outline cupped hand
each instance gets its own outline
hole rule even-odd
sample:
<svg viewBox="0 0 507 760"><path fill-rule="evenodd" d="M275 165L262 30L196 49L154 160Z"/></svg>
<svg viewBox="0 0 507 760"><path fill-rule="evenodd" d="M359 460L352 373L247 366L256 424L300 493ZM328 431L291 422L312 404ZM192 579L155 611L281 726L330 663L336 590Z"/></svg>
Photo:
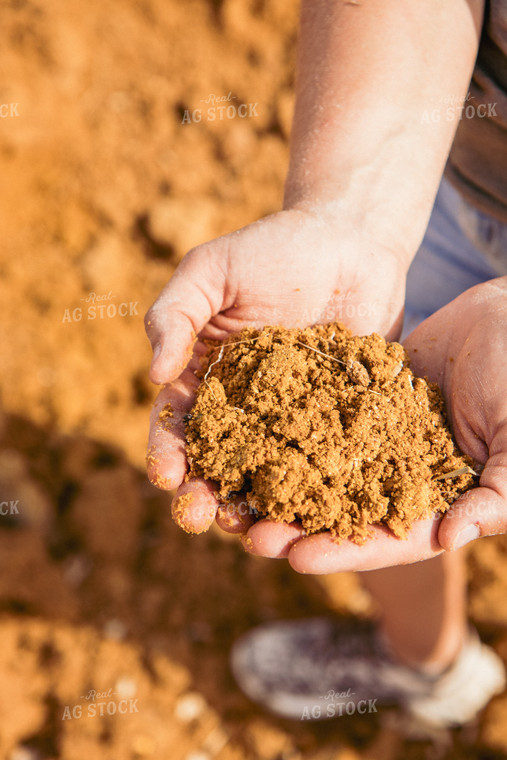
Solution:
<svg viewBox="0 0 507 760"><path fill-rule="evenodd" d="M265 218L240 230L195 248L184 257L173 276L146 315L145 326L154 351L150 375L153 382L164 385L152 410L148 456L148 474L153 483L162 489L178 489L172 510L176 521L187 530L201 532L209 527L218 509L213 484L199 479L184 481L188 466L185 454L184 416L192 407L198 382L193 372L199 367L199 355L206 349L199 338L223 339L247 326L282 325L288 327L305 327L313 324L341 321L358 334L376 331L394 340L400 329L408 255L391 241L375 241L364 226L355 223L350 214L328 216L325 212L290 209ZM219 510L217 518L222 528L234 532L244 532L253 519L250 514L228 508ZM173 411L173 417L159 414L169 402Z"/></svg>
<svg viewBox="0 0 507 760"><path fill-rule="evenodd" d="M339 545L326 533L305 537L300 527L279 525L273 530L266 520L258 522L250 528L244 542L248 551L266 556L287 557L293 568L299 572L321 574L349 570L370 570L401 564L406 564L433 557L445 550L452 551L479 537L507 532L507 278L500 278L470 289L426 320L406 339L405 346L411 358L411 367L416 375L425 376L438 383L443 390L454 434L459 447L476 462L481 473L479 486L460 496L446 514L415 523L406 540L396 539L387 529L376 527L371 538L362 546L346 540Z"/></svg>

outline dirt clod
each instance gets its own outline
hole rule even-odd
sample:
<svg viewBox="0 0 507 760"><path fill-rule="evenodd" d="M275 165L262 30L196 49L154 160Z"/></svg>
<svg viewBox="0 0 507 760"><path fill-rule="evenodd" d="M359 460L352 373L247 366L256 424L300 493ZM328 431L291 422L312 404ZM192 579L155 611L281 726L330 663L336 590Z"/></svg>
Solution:
<svg viewBox="0 0 507 760"><path fill-rule="evenodd" d="M459 452L447 424L443 399L438 386L412 374L408 356L400 343L389 343L376 334L358 338L340 323L299 330L271 326L260 330L246 328L223 344L214 344L207 356L195 405L186 421L187 451L191 463L189 477L202 477L218 482L220 496L226 501L232 494L245 493L248 504L262 516L289 523L297 518L309 534L329 529L338 539L351 538L360 543L368 537L370 525L386 525L398 538L405 538L412 523L435 512L445 512L451 503L474 483L470 460Z"/></svg>

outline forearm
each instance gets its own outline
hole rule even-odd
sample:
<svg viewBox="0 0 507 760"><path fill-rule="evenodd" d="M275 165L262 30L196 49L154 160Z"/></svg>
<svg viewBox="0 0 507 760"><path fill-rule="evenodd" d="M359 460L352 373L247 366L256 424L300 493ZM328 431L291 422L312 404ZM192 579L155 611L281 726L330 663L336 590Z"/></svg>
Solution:
<svg viewBox="0 0 507 760"><path fill-rule="evenodd" d="M448 0L360 0L356 3L333 0L303 0L299 54L296 106L291 146L291 162L286 186L285 207L326 208L332 212L344 207L351 222L397 246L403 241L409 256L414 254L424 233L433 202L457 125L457 120L426 123L424 112L440 107L450 95L458 97L466 94L477 52L483 8L483 0Z"/></svg>

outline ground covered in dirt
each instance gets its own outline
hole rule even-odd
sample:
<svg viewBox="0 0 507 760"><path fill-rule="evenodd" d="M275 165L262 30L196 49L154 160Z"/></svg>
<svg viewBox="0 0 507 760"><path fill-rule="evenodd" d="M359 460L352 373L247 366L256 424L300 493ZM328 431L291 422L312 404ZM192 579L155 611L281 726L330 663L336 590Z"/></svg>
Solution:
<svg viewBox="0 0 507 760"><path fill-rule="evenodd" d="M245 491L248 505L262 515L284 523L298 519L308 534L328 530L339 539L351 538L360 543L367 539L372 525L386 525L397 537L404 538L414 521L448 509L449 505L474 482L470 461L459 454L446 421L443 398L438 386L412 374L407 353L399 343L387 343L380 335L355 336L345 326L335 323L302 330L266 327L262 330L246 328L209 352L197 398L186 425L190 475L217 481L221 498L226 499Z"/></svg>
<svg viewBox="0 0 507 760"><path fill-rule="evenodd" d="M64 0L7 0L2 3L2 53L0 147L2 244L0 250L1 348L0 487L0 757L12 760L141 760L327 760L447 758L501 758L507 755L507 697L496 699L478 725L431 742L407 742L381 715L351 716L320 726L276 720L251 705L238 691L228 671L227 653L232 640L252 625L266 620L332 612L347 617L371 617L375 612L353 575L317 579L297 577L283 562L256 559L244 553L238 541L214 530L199 538L187 536L168 519L170 498L147 483L144 464L149 409L155 392L147 382L149 350L141 318L189 247L278 209L281 200L291 108L297 4L286 0L91 0L84 5ZM470 552L471 614L481 633L507 659L507 542L499 538L478 541ZM248 104L247 118L207 119L208 96L230 97L229 104ZM184 120L195 109L202 109L201 122Z"/></svg>

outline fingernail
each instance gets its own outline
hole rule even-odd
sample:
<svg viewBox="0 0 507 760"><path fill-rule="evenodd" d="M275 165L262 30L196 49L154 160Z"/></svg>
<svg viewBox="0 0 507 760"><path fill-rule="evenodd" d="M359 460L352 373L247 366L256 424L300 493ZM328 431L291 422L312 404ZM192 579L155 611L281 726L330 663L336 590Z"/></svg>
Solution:
<svg viewBox="0 0 507 760"><path fill-rule="evenodd" d="M470 524L461 530L456 537L454 542L452 546L452 551L458 550L464 546L480 537L481 534L479 526L475 524Z"/></svg>

